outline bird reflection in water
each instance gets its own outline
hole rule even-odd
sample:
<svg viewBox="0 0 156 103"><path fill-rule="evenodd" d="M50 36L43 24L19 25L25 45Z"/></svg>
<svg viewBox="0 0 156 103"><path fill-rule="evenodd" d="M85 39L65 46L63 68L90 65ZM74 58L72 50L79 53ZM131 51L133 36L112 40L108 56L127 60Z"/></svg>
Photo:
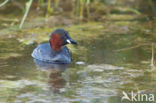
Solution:
<svg viewBox="0 0 156 103"><path fill-rule="evenodd" d="M47 70L49 73L48 77L49 75L49 81L48 79L49 83L49 84L52 89L55 93L60 93L60 89L65 87L66 83L66 80L62 77L62 73L67 69L69 68L70 64L53 64L45 62L44 62L34 59L35 63L37 64L38 68L45 70Z"/></svg>

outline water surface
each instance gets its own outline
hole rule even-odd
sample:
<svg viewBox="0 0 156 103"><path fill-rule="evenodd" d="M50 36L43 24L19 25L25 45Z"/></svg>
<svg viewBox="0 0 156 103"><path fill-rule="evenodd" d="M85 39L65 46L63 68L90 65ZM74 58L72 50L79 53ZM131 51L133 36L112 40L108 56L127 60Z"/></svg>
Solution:
<svg viewBox="0 0 156 103"><path fill-rule="evenodd" d="M28 45L21 43L21 36L17 36L13 37L9 35L4 35L0 37L0 99L0 103L132 103L127 100L121 101L122 93L123 91L129 94L133 91L136 93L156 94L156 72L151 70L150 64L151 56L151 44L154 40L153 35L148 36L144 34L152 33L151 34L156 32L151 28L146 27L147 23L142 22L138 25L135 21L133 23L137 25L135 29L128 26L130 22L124 21L113 21L114 24L119 25L119 28L108 23L94 23L95 27L89 28L88 27L90 24L73 27L68 29L73 33L75 28L85 36L79 35L79 36L72 34L80 44L76 47L69 46L73 52L74 62L69 66L61 66L45 64L37 65L36 64L30 54L37 45L37 43L33 42ZM34 34L32 35L24 36L24 40L27 39L31 39L39 36ZM138 43L148 43L148 45L144 45L132 48ZM139 30L140 25L144 25L140 31ZM149 103L151 102L138 102L136 103ZM23 35L23 33L19 31L19 35ZM106 24L110 24L108 28ZM120 27L121 30L117 31ZM48 36L46 33L46 39ZM113 29L112 31L108 29ZM40 29L34 30L36 31Z"/></svg>

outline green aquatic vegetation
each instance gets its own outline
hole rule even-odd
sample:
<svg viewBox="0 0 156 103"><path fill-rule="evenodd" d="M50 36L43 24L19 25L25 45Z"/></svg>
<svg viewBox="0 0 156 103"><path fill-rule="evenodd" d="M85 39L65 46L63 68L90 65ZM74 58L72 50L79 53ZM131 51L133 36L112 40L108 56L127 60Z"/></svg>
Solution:
<svg viewBox="0 0 156 103"><path fill-rule="evenodd" d="M81 20L85 19L84 18L85 12L87 14L87 18L91 17L90 16L90 7L91 1L89 0L76 0L76 16Z"/></svg>
<svg viewBox="0 0 156 103"><path fill-rule="evenodd" d="M0 56L0 59L4 59L13 58L14 57L15 58L23 56L22 55L18 53L2 53L0 54L4 56Z"/></svg>
<svg viewBox="0 0 156 103"><path fill-rule="evenodd" d="M129 15L131 14L124 15L120 14L122 15L118 14L114 14L110 15L107 16L109 16L108 20L109 19L113 21L114 20L115 21L120 20L118 21L130 20L128 21L135 19L135 15Z"/></svg>
<svg viewBox="0 0 156 103"><path fill-rule="evenodd" d="M55 3L55 8L57 9L59 6L60 0L56 0Z"/></svg>
<svg viewBox="0 0 156 103"><path fill-rule="evenodd" d="M91 1L89 0L87 0L86 3L87 13L89 19L90 16L90 5Z"/></svg>
<svg viewBox="0 0 156 103"><path fill-rule="evenodd" d="M79 10L80 12L79 7L80 7L79 4L80 6L80 1L78 0L76 0L76 16L79 17Z"/></svg>
<svg viewBox="0 0 156 103"><path fill-rule="evenodd" d="M51 15L55 15L55 11L56 13L58 8L59 8L60 0L55 0L53 3L52 0L48 0L48 5L47 10L46 17L50 17Z"/></svg>
<svg viewBox="0 0 156 103"><path fill-rule="evenodd" d="M45 0L40 0L41 5L43 8L45 4Z"/></svg>
<svg viewBox="0 0 156 103"><path fill-rule="evenodd" d="M124 7L117 6L115 7L111 10L112 15L113 14L131 14L135 15L133 14L140 15L141 15L141 12L138 10L134 8L126 7L122 8Z"/></svg>
<svg viewBox="0 0 156 103"><path fill-rule="evenodd" d="M29 0L26 4L25 12L24 17L23 17L19 27L21 30L24 23L25 19L26 19L28 14L33 1L34 0Z"/></svg>
<svg viewBox="0 0 156 103"><path fill-rule="evenodd" d="M49 15L51 14L55 11L54 10L51 6L51 0L48 0L48 4L47 11L48 11L47 16L51 16Z"/></svg>
<svg viewBox="0 0 156 103"><path fill-rule="evenodd" d="M80 19L83 19L84 11L84 0L80 0Z"/></svg>
<svg viewBox="0 0 156 103"><path fill-rule="evenodd" d="M0 4L0 8L1 7L8 3L9 1L10 0L5 0L4 2Z"/></svg>
<svg viewBox="0 0 156 103"><path fill-rule="evenodd" d="M153 0L148 0L149 3L153 11L155 16L156 16L156 7Z"/></svg>

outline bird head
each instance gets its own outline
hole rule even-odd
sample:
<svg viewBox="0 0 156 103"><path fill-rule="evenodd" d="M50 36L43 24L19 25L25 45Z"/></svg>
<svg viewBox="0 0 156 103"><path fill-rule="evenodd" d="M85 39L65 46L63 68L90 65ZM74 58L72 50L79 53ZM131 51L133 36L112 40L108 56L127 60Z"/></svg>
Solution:
<svg viewBox="0 0 156 103"><path fill-rule="evenodd" d="M49 41L51 45L51 46L53 49L53 50L57 51L61 49L61 47L67 44L79 44L73 39L72 39L69 33L63 29L56 29L50 36L50 40Z"/></svg>

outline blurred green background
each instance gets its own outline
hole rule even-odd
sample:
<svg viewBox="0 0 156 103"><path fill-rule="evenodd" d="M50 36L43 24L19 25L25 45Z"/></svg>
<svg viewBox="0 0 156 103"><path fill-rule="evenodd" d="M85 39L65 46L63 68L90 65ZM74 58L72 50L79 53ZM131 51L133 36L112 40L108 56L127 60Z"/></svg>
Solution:
<svg viewBox="0 0 156 103"><path fill-rule="evenodd" d="M10 25L17 25L21 23L21 29L22 27L22 20L27 18L26 22L27 21L35 19L44 18L52 20L50 23L52 25L56 20L60 20L60 21L56 23L61 24L73 24L82 22L97 21L104 21L110 18L106 16L113 15L133 15L138 17L139 18L145 19L147 16L149 19L153 19L156 15L156 2L153 0L1 0L0 3L1 3L0 8L1 17L0 18L1 22L0 27L3 28ZM40 25L35 24L38 26ZM9 22L10 24L7 23Z"/></svg>

